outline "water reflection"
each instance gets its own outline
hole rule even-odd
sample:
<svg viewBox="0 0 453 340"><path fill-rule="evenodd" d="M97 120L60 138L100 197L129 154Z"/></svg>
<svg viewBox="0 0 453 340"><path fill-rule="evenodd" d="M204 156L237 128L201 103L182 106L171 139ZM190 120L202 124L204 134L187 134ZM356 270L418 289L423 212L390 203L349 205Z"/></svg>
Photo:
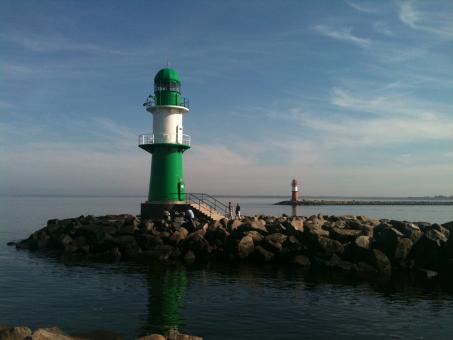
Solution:
<svg viewBox="0 0 453 340"><path fill-rule="evenodd" d="M181 321L180 310L184 291L187 284L187 278L185 270L182 268L167 267L160 265L152 267L148 272L147 275L148 302L147 306L148 312L148 325L145 327L147 331L160 332L164 332L172 329L176 330L180 327Z"/></svg>

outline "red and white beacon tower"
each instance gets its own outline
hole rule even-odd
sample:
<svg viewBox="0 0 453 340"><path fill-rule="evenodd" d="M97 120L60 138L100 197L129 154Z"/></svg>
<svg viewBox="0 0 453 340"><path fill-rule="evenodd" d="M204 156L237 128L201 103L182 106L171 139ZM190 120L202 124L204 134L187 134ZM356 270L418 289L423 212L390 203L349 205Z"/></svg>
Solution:
<svg viewBox="0 0 453 340"><path fill-rule="evenodd" d="M298 203L298 194L299 196L298 187L298 183L296 179L293 179L291 183L292 189L291 202L292 200L293 205L297 205Z"/></svg>

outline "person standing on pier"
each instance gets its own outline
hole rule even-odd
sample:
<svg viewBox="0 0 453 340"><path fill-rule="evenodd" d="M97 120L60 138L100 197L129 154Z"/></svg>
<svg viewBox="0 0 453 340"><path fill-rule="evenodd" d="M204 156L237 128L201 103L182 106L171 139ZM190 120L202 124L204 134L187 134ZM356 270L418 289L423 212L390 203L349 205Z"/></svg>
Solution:
<svg viewBox="0 0 453 340"><path fill-rule="evenodd" d="M233 219L233 209L232 204L230 201L228 204L228 209L229 219Z"/></svg>
<svg viewBox="0 0 453 340"><path fill-rule="evenodd" d="M239 219L241 218L240 206L237 202L235 210L236 218Z"/></svg>

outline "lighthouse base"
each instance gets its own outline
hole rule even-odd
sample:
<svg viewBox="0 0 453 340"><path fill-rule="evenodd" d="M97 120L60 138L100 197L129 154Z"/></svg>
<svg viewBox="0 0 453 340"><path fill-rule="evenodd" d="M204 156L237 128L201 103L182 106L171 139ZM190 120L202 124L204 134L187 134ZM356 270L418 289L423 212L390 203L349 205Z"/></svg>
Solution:
<svg viewBox="0 0 453 340"><path fill-rule="evenodd" d="M183 214L189 209L189 205L182 201L177 201L173 202L145 202L141 204L141 219L158 219L163 218L164 211L169 211L172 215L175 213Z"/></svg>

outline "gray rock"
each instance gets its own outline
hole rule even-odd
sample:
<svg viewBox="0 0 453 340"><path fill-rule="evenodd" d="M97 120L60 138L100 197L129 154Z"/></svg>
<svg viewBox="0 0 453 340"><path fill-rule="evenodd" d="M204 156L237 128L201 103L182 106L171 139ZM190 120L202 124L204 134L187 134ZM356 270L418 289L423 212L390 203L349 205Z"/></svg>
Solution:
<svg viewBox="0 0 453 340"><path fill-rule="evenodd" d="M229 224L229 230L232 230L233 231L243 224L243 222L242 221L238 219L233 219L235 220L231 220L231 222Z"/></svg>
<svg viewBox="0 0 453 340"><path fill-rule="evenodd" d="M415 260L415 265L420 268L439 270L446 261L446 253L448 253L447 241L448 241L444 234L439 231L435 229L430 229L423 233L422 237L420 238L418 242L414 244L411 254L411 258Z"/></svg>
<svg viewBox="0 0 453 340"><path fill-rule="evenodd" d="M329 235L332 239L345 243L354 241L357 237L358 236L362 234L362 230L348 229L332 228L330 231Z"/></svg>
<svg viewBox="0 0 453 340"><path fill-rule="evenodd" d="M300 218L296 217L291 220L291 224L293 227L294 228L299 231L302 232L304 231L304 220Z"/></svg>
<svg viewBox="0 0 453 340"><path fill-rule="evenodd" d="M260 233L257 231L253 230L245 233L246 236L250 236L253 240L254 244L258 244L262 242L264 240L264 236Z"/></svg>
<svg viewBox="0 0 453 340"><path fill-rule="evenodd" d="M301 242L295 237L296 236L290 235L283 243L283 248L293 252L297 252L297 251L301 250L302 246Z"/></svg>
<svg viewBox="0 0 453 340"><path fill-rule="evenodd" d="M33 332L31 339L34 340L76 340L76 339L68 335L60 329L56 327L51 327L53 328L41 328Z"/></svg>
<svg viewBox="0 0 453 340"><path fill-rule="evenodd" d="M397 241L399 237L404 237L404 235L399 231L391 225L386 223L382 223L374 228L374 247L380 250L385 253L388 257L393 258L396 249Z"/></svg>
<svg viewBox="0 0 453 340"><path fill-rule="evenodd" d="M136 242L135 237L131 235L119 235L121 236L117 236L113 237L113 242L118 245L121 246L125 246L129 244L134 243Z"/></svg>
<svg viewBox="0 0 453 340"><path fill-rule="evenodd" d="M2 330L0 330L0 340L24 340L28 338L32 333L30 328L20 326L22 327L14 327Z"/></svg>
<svg viewBox="0 0 453 340"><path fill-rule="evenodd" d="M181 228L172 234L170 238L172 242L173 243L177 245L178 244L188 236L188 232L185 228L181 227Z"/></svg>
<svg viewBox="0 0 453 340"><path fill-rule="evenodd" d="M216 245L218 245L223 246L227 241L230 236L230 234L225 228L221 227L218 227L216 231L216 242L215 240Z"/></svg>
<svg viewBox="0 0 453 340"><path fill-rule="evenodd" d="M358 236L354 241L355 246L361 249L368 250L370 247L370 238L369 236L361 235L362 236Z"/></svg>
<svg viewBox="0 0 453 340"><path fill-rule="evenodd" d="M267 227L266 229L266 224L265 220L261 219L253 219L255 220L251 221L250 226L252 230L255 230L263 234L267 234L268 232Z"/></svg>
<svg viewBox="0 0 453 340"><path fill-rule="evenodd" d="M253 253L254 249L254 244L253 240L251 236L244 236L241 240L238 245L238 254L241 259L245 259L251 255Z"/></svg>
<svg viewBox="0 0 453 340"><path fill-rule="evenodd" d="M394 257L395 260L400 262L405 260L408 256L410 253L412 249L413 243L409 238L398 238L396 247Z"/></svg>
<svg viewBox="0 0 453 340"><path fill-rule="evenodd" d="M183 247L187 249L189 249L193 251L197 257L207 257L211 251L211 248L208 242L204 237L204 232L201 231L203 230L199 230L199 231L189 234L185 240L183 242Z"/></svg>
<svg viewBox="0 0 453 340"><path fill-rule="evenodd" d="M370 254L370 261L373 266L381 273L387 276L391 276L391 272L392 268L391 263L388 257L384 253L377 249L373 249Z"/></svg>
<svg viewBox="0 0 453 340"><path fill-rule="evenodd" d="M317 242L317 250L322 253L317 255L320 255L326 257L330 257L334 254L342 254L344 250L344 246L339 241L330 239L331 238L323 237L318 237Z"/></svg>
<svg viewBox="0 0 453 340"><path fill-rule="evenodd" d="M322 229L321 226L315 224L309 223L304 223L304 234L308 236L310 238L325 237L329 237L329 231Z"/></svg>
<svg viewBox="0 0 453 340"><path fill-rule="evenodd" d="M166 340L167 338L162 335L158 334L150 334L152 335L148 335L141 337L135 339L137 340Z"/></svg>
<svg viewBox="0 0 453 340"><path fill-rule="evenodd" d="M256 246L254 251L253 256L257 261L262 262L269 262L273 260L274 256L274 254L261 246Z"/></svg>
<svg viewBox="0 0 453 340"><path fill-rule="evenodd" d="M294 257L293 262L299 266L304 268L308 268L311 266L311 262L309 258L303 255L298 255Z"/></svg>
<svg viewBox="0 0 453 340"><path fill-rule="evenodd" d="M10 329L13 328L12 326L4 324L0 324L0 333L2 332Z"/></svg>
<svg viewBox="0 0 453 340"><path fill-rule="evenodd" d="M280 233L274 233L266 236L265 237L263 245L266 249L273 252L277 252L281 251L283 242L287 239L287 236Z"/></svg>

